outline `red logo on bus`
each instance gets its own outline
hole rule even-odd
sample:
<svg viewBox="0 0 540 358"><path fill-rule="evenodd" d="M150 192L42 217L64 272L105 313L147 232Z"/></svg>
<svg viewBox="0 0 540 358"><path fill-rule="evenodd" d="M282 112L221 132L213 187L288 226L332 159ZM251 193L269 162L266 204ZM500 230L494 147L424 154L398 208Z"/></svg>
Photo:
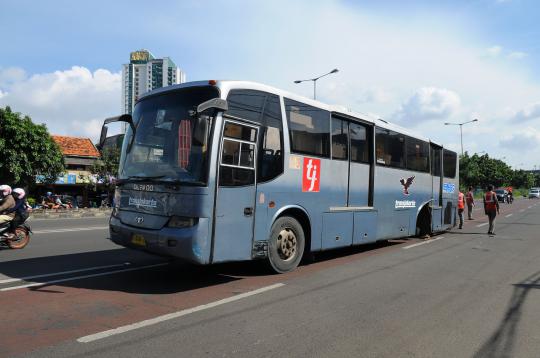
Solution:
<svg viewBox="0 0 540 358"><path fill-rule="evenodd" d="M303 162L303 169L302 192L320 192L320 180L321 164L320 159L308 158L304 157Z"/></svg>

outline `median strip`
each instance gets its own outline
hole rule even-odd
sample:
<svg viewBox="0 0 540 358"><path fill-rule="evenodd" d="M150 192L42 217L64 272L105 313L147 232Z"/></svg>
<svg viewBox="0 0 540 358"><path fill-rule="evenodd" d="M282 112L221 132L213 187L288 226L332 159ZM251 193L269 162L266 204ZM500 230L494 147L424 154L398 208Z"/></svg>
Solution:
<svg viewBox="0 0 540 358"><path fill-rule="evenodd" d="M265 292L284 286L283 282L263 287L258 289L240 294L227 298L210 303L179 311L167 314L135 323L93 334L78 338L77 341L80 343L87 343L91 342L112 336L124 333L141 328L146 327L177 318L193 313L212 308L228 303L240 300L244 298Z"/></svg>

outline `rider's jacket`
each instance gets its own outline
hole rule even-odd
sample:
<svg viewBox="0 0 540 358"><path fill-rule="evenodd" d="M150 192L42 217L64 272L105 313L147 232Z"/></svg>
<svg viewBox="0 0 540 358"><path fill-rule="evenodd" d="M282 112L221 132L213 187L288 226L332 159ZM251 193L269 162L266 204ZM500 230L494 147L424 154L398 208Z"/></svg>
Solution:
<svg viewBox="0 0 540 358"><path fill-rule="evenodd" d="M4 199L0 205L0 215L7 215L11 217L12 218L14 218L15 214L16 213L12 212L8 213L7 211L15 207L15 200L12 195L7 195Z"/></svg>

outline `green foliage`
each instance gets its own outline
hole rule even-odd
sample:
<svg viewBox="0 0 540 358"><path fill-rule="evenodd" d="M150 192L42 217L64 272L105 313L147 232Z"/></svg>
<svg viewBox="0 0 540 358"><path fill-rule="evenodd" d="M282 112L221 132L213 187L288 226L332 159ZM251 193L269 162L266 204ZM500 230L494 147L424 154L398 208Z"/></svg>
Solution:
<svg viewBox="0 0 540 358"><path fill-rule="evenodd" d="M460 157L460 178L461 186L465 188L469 186L485 188L491 183L495 187L502 187L511 186L515 188L529 188L535 185L535 182L540 181L540 175L526 172L522 170L512 170L510 166L498 159L490 158L488 154L480 156L476 154L469 156L467 152Z"/></svg>
<svg viewBox="0 0 540 358"><path fill-rule="evenodd" d="M4 109L0 108L0 183L7 183L14 186L29 186L35 184L35 176L40 175L44 176L44 182L53 183L59 175L65 171L63 156L60 149L49 134L45 125L38 125L32 122L31 118L12 111L9 106Z"/></svg>
<svg viewBox="0 0 540 358"><path fill-rule="evenodd" d="M118 171L120 156L120 148L106 148L101 151L101 159L95 162L90 171L97 176L97 180L104 183L107 188L111 189L114 185L114 181L117 175Z"/></svg>

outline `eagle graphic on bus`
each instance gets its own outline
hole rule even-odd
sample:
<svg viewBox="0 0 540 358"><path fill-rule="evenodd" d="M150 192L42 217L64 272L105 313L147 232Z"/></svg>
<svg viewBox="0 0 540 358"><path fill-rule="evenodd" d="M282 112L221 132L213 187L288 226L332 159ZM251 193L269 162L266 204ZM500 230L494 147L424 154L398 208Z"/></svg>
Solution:
<svg viewBox="0 0 540 358"><path fill-rule="evenodd" d="M403 187L403 194L408 195L409 195L409 191L408 190L409 188L412 184L415 178L415 176L413 176L406 179L406 180L402 178L401 177L400 182Z"/></svg>

